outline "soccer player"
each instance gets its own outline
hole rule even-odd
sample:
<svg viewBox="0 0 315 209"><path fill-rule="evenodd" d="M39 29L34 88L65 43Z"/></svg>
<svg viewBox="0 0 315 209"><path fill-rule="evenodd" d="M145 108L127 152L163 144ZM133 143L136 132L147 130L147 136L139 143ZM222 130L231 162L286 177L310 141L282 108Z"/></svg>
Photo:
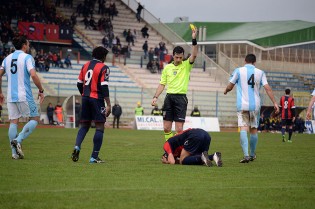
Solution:
<svg viewBox="0 0 315 209"><path fill-rule="evenodd" d="M7 92L7 105L10 124L8 134L12 151L12 159L23 159L24 155L21 144L35 129L39 121L39 114L38 109L33 97L30 81L30 76L34 83L39 90L37 99L39 99L40 105L44 99L44 90L35 69L35 62L32 56L28 54L30 46L29 42L25 36L18 36L13 38L13 44L16 50L16 51L8 55L3 61L0 70L0 104L4 103L4 98L1 87L2 77L5 73L6 75L8 83ZM17 134L18 123L20 117L28 117L29 121L24 126L21 132Z"/></svg>
<svg viewBox="0 0 315 209"><path fill-rule="evenodd" d="M79 91L82 96L82 103L81 113L80 128L77 135L76 140L75 146L72 155L72 159L74 162L78 161L82 143L91 125L91 121L94 121L96 127L94 136L93 141L94 145L90 160L90 163L103 163L104 161L99 158L99 154L103 141L104 125L106 118L110 115L111 111L111 102L110 102L108 85L110 70L108 66L104 64L108 51L105 47L100 46L93 49L92 55L94 59L84 64L80 72L78 79L77 86ZM106 102L106 108L105 105L104 99Z"/></svg>
<svg viewBox="0 0 315 209"><path fill-rule="evenodd" d="M282 137L282 141L285 142L286 142L285 137L285 133L287 125L289 129L288 131L289 135L288 142L291 142L293 124L295 120L295 111L294 98L290 96L290 89L285 89L285 95L283 95L280 99L280 106L279 104L281 115L281 124L282 128L281 129Z"/></svg>
<svg viewBox="0 0 315 209"><path fill-rule="evenodd" d="M211 140L210 136L207 132L202 129L188 129L170 138L165 142L163 147L165 152L162 158L162 163L167 164L171 164L194 165L201 165L212 166L212 160L214 160L217 166L220 167L223 165L220 152L216 152L209 156L208 152Z"/></svg>
<svg viewBox="0 0 315 209"><path fill-rule="evenodd" d="M256 148L258 140L257 127L258 129L259 116L261 105L261 100L259 92L262 85L266 92L273 103L276 115L279 111L279 108L274 97L272 90L267 81L265 73L261 70L255 67L256 60L256 56L253 54L248 54L245 59L245 66L235 69L230 78L230 82L227 86L224 92L225 95L232 90L235 85L237 85L237 107L238 127L240 127L240 143L244 154L244 158L240 160L240 163L247 163L256 159ZM248 150L248 138L247 133L250 129L250 156Z"/></svg>
<svg viewBox="0 0 315 209"><path fill-rule="evenodd" d="M315 101L315 87L314 90L311 95L312 95L312 97L309 103L306 115L306 119L309 120L311 120L311 114L312 106L314 105Z"/></svg>
<svg viewBox="0 0 315 209"><path fill-rule="evenodd" d="M197 36L197 28L192 31L192 48L191 55L188 59L184 61L184 50L181 46L176 46L173 51L173 57L174 61L166 66L162 72L160 83L157 88L151 104L154 107L159 96L163 91L166 85L168 86L167 90L167 94L164 100L163 111L163 117L164 135L166 140L167 140L174 135L171 130L173 121L175 121L175 131L178 133L183 131L183 127L185 120L187 108L188 100L186 96L189 81L190 73L198 52L197 47L196 34Z"/></svg>

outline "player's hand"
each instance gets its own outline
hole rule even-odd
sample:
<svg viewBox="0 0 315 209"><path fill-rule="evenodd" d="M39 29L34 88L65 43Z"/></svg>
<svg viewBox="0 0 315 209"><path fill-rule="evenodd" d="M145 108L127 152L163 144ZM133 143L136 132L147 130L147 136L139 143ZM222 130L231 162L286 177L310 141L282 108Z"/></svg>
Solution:
<svg viewBox="0 0 315 209"><path fill-rule="evenodd" d="M156 104L157 99L158 98L154 97L151 103L152 106L155 106Z"/></svg>
<svg viewBox="0 0 315 209"><path fill-rule="evenodd" d="M295 117L293 117L292 120L292 122L295 122Z"/></svg>
<svg viewBox="0 0 315 209"><path fill-rule="evenodd" d="M192 39L196 39L198 31L196 27L194 27L194 29L192 31Z"/></svg>
<svg viewBox="0 0 315 209"><path fill-rule="evenodd" d="M108 117L111 113L111 105L107 105L106 110L105 116Z"/></svg>
<svg viewBox="0 0 315 209"><path fill-rule="evenodd" d="M309 111L307 111L306 116L306 120L310 120L311 118L311 112Z"/></svg>
<svg viewBox="0 0 315 209"><path fill-rule="evenodd" d="M4 102L4 96L1 92L0 94L0 104L2 105Z"/></svg>
<svg viewBox="0 0 315 209"><path fill-rule="evenodd" d="M40 104L42 104L43 100L44 102L44 97L45 97L44 93L40 93L39 91L38 95L38 99Z"/></svg>

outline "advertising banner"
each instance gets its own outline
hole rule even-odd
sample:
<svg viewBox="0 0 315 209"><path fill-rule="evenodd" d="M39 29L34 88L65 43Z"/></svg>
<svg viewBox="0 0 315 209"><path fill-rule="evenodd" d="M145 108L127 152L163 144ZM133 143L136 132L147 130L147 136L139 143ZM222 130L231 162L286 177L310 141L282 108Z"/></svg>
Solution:
<svg viewBox="0 0 315 209"><path fill-rule="evenodd" d="M218 118L210 117L191 117L187 116L186 119L184 126L184 130L190 128L200 128L206 131L211 132L220 132L220 130ZM161 116L135 116L135 121L136 129L141 130L163 130L163 117ZM175 128L175 123L173 123L172 131L173 130L174 132Z"/></svg>

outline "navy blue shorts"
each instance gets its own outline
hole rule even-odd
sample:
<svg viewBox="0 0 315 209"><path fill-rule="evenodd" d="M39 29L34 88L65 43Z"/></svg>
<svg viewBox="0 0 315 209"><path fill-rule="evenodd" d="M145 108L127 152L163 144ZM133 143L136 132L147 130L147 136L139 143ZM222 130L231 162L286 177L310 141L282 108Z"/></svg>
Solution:
<svg viewBox="0 0 315 209"><path fill-rule="evenodd" d="M292 119L282 119L281 121L281 125L284 126L289 126L293 125Z"/></svg>
<svg viewBox="0 0 315 209"><path fill-rule="evenodd" d="M184 122L185 122L186 112L187 110L188 100L185 94L167 94L165 98L164 103L162 110L163 110L163 120L169 121Z"/></svg>
<svg viewBox="0 0 315 209"><path fill-rule="evenodd" d="M103 99L100 99L102 100L86 97L82 97L81 119L80 121L83 122L92 121L101 123L105 123L106 122L105 111L106 113L105 103Z"/></svg>
<svg viewBox="0 0 315 209"><path fill-rule="evenodd" d="M185 142L184 145L184 149L192 155L198 155L205 151L208 151L210 146L211 138L209 134L205 131L202 129L194 129L190 130L186 137L187 137Z"/></svg>

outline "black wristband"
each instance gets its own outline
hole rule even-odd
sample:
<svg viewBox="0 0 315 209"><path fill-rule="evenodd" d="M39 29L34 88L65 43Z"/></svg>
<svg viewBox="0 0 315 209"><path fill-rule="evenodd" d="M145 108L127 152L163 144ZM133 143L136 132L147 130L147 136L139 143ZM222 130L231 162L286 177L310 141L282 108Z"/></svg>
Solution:
<svg viewBox="0 0 315 209"><path fill-rule="evenodd" d="M153 99L155 98L159 99L158 98L157 96L154 96Z"/></svg>
<svg viewBox="0 0 315 209"><path fill-rule="evenodd" d="M192 45L195 45L193 46L197 45L197 40L196 39L192 39Z"/></svg>
<svg viewBox="0 0 315 209"><path fill-rule="evenodd" d="M39 93L44 93L44 90L39 90Z"/></svg>

